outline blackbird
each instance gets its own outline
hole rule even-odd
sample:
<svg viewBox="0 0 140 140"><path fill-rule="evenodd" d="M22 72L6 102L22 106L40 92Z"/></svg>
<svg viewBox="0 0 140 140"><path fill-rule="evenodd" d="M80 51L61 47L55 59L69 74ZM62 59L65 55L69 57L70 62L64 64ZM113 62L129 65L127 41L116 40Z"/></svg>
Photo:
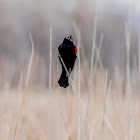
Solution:
<svg viewBox="0 0 140 140"><path fill-rule="evenodd" d="M59 45L58 49L59 53L58 55L60 62L62 66L62 72L60 77L58 81L60 87L68 88L67 87L69 86L68 76L69 77L73 69L77 55L77 49L73 42L73 38L72 35L68 35L68 36L64 38L63 42ZM68 73L66 73L65 66L64 68L63 61L68 71ZM62 58L63 62L61 61L60 57Z"/></svg>

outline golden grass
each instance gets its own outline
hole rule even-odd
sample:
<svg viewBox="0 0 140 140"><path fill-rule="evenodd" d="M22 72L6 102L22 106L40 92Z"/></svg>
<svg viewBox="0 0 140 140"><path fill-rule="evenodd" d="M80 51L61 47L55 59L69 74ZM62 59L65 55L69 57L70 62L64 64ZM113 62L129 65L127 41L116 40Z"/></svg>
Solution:
<svg viewBox="0 0 140 140"><path fill-rule="evenodd" d="M0 104L0 139L3 140L15 140L13 139L20 140L76 140L78 137L78 106L75 99L72 91L70 90L68 94L63 89L59 88L53 89L52 87L52 93L50 96L47 90L42 92L30 90L24 90L20 92L16 90L9 90L1 91ZM131 97L131 101L128 106L128 100L123 97L117 90L112 88L110 93L106 100L106 110L104 120L104 131L103 140L123 140L125 139L138 140L140 139L139 131L140 133L140 105L139 98L135 96ZM92 134L93 139L100 139L100 134L102 123L102 117L104 97L104 80L96 80L96 85L94 91L81 91L81 99L85 109L88 119ZM85 136L87 140L91 137L90 136L82 110L81 111L81 120L84 124L80 126L81 128L80 139L83 140Z"/></svg>

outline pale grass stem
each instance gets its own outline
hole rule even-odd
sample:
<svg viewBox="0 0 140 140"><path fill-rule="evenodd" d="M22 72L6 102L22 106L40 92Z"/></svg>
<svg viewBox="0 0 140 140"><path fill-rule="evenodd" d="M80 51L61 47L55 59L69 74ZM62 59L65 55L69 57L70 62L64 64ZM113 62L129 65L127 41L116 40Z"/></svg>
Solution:
<svg viewBox="0 0 140 140"><path fill-rule="evenodd" d="M102 62L100 56L98 62L99 60L99 64L102 72L104 73L105 70L104 70ZM95 49L97 56L99 53L99 52L96 46L95 45ZM104 33L102 33L101 36L103 35L104 37ZM99 44L98 48L100 46ZM100 37L100 39L101 39L101 38ZM99 43L100 45L100 42ZM102 45L102 42L101 43Z"/></svg>
<svg viewBox="0 0 140 140"><path fill-rule="evenodd" d="M102 117L102 124L100 136L100 140L102 140L104 137L104 120L106 122L109 128L114 136L116 140L119 140L119 138L116 133L112 126L111 125L111 124L108 120L105 115L106 107L106 100L110 93L112 82L112 80L110 80L110 82L108 92L107 91L107 78L108 72L106 72L106 80L104 88L104 107Z"/></svg>
<svg viewBox="0 0 140 140"><path fill-rule="evenodd" d="M49 91L48 104L49 104L48 107L49 105L48 112L48 139L50 139L50 134L49 136L50 130L50 125L51 127L50 122L51 115L50 112L50 101L51 91L52 89L51 88L52 84L51 86L52 76L52 28L50 28L50 61L49 65L50 63L49 70Z"/></svg>
<svg viewBox="0 0 140 140"><path fill-rule="evenodd" d="M48 139L50 139L50 134L49 136L50 132L50 106L49 104L49 108L48 111L49 109L48 114ZM49 100L50 100L50 99L49 98Z"/></svg>
<svg viewBox="0 0 140 140"><path fill-rule="evenodd" d="M60 111L62 118L62 119L64 123L65 129L67 133L68 138L70 138L70 131L66 122L62 111Z"/></svg>
<svg viewBox="0 0 140 140"><path fill-rule="evenodd" d="M31 33L29 33L29 36L31 44L32 49L31 54L29 61L29 63L27 72L27 76L25 84L26 87L28 85L31 71L32 65L34 54L34 44Z"/></svg>
<svg viewBox="0 0 140 140"><path fill-rule="evenodd" d="M104 139L103 138L104 130L104 121L105 107L106 96L107 88L108 74L108 70L106 70L106 77L104 85L104 101L103 108L102 121L101 129L100 136L100 140Z"/></svg>
<svg viewBox="0 0 140 140"><path fill-rule="evenodd" d="M95 51L96 41L96 37L97 23L97 14L95 17L94 26L93 37L92 50L91 58L91 62L90 75L92 75L93 68L94 60Z"/></svg>
<svg viewBox="0 0 140 140"><path fill-rule="evenodd" d="M131 32L130 19L128 23L126 21L125 24L125 29L126 43L127 58L127 66L126 70L127 68L126 77L126 86L127 90L125 91L127 91L126 96L127 94L126 98L127 96L127 102L128 100L127 105L127 109L128 117L129 119L130 117L130 110L131 104L130 106L131 101L130 103L131 99L130 101L131 97L131 86L130 71L130 54L131 40ZM127 123L128 127L127 132L128 132L128 136L130 139L130 131L131 127L130 129L131 123L130 125L130 120L128 119L128 125Z"/></svg>
<svg viewBox="0 0 140 140"><path fill-rule="evenodd" d="M92 140L92 135L91 131L88 120L87 116L82 103L81 99L75 86L72 80L71 79L71 83L73 91L75 90L76 92L76 94L74 94L76 99L77 96L81 105L82 110L86 121L89 132L90 136L90 140ZM75 93L75 92L74 91L74 93Z"/></svg>
<svg viewBox="0 0 140 140"><path fill-rule="evenodd" d="M138 44L138 73L140 73L140 29L139 31ZM140 81L140 76L138 80Z"/></svg>
<svg viewBox="0 0 140 140"><path fill-rule="evenodd" d="M77 45L78 51L78 67L79 73L78 71L79 75L79 96L80 94L80 83L81 79L80 78L80 48L81 34L79 30L78 35L78 41ZM79 102L78 111L79 109L78 120L78 140L80 140L80 115L81 117L80 110L80 104Z"/></svg>
<svg viewBox="0 0 140 140"><path fill-rule="evenodd" d="M80 80L81 82L80 75L80 49L81 35L80 30L75 22L73 22L73 26L78 42L77 47L78 45L78 59L79 73L79 96L80 94ZM80 140L80 117L78 117L78 140ZM79 101L79 105L78 109L80 110L80 103ZM79 116L81 116L80 113ZM92 135L91 138L92 140ZM85 121L87 122L87 120ZM73 81L72 80L72 82L73 82ZM78 93L77 92L77 94L78 94ZM76 99L76 96L75 97ZM85 111L84 112L85 114ZM88 124L89 123L87 123L87 124ZM90 131L91 131L91 130L90 129Z"/></svg>
<svg viewBox="0 0 140 140"><path fill-rule="evenodd" d="M105 115L104 117L105 121L107 124L107 125L111 131L114 136L116 140L120 140L116 133L114 129L109 121Z"/></svg>
<svg viewBox="0 0 140 140"><path fill-rule="evenodd" d="M20 93L22 89L22 86L23 82L22 84L23 80L23 71L21 70L20 80L19 83L18 87L19 93Z"/></svg>
<svg viewBox="0 0 140 140"><path fill-rule="evenodd" d="M112 83L112 80L110 80L110 82L108 92L107 91L107 78L106 76L106 80L104 94L104 104L102 118L102 124L101 129L100 140L102 140L104 137L104 121L106 109L106 102L107 98L109 95ZM108 74L107 73L107 75L108 75Z"/></svg>
<svg viewBox="0 0 140 140"><path fill-rule="evenodd" d="M98 58L99 63L99 64L101 68L102 72L104 72L104 68L103 67L102 62L99 56L99 49L98 49L101 45L102 47L102 43L104 35L103 33L101 34L100 41L98 48L97 49L96 36L97 32L96 34L97 30L97 23L98 19L97 15L95 16L94 27L93 37L92 48L91 59L90 74L92 77L93 73L92 75L93 71L93 66L95 67L97 67L95 66L94 65L94 60L96 64L96 60L97 61L96 59L95 61L95 53L97 55L96 58L99 57ZM94 68L94 69L95 71L96 68Z"/></svg>
<svg viewBox="0 0 140 140"><path fill-rule="evenodd" d="M49 94L51 94L51 86L52 76L51 78L52 73L51 75L52 69L52 28L50 28L50 61L49 74Z"/></svg>
<svg viewBox="0 0 140 140"><path fill-rule="evenodd" d="M22 89L23 79L23 71L21 70L20 80L19 83L18 88L19 96L18 94L19 98L19 102L17 106L17 111L21 110L20 109L20 106L22 105L20 105L22 101L22 97L23 97L21 93Z"/></svg>
<svg viewBox="0 0 140 140"><path fill-rule="evenodd" d="M14 134L14 140L18 139L17 138L18 133L21 125L22 116L23 106L23 95L21 93L22 89L23 75L22 70L21 73L18 89L19 89L19 95L20 99L19 97L19 103L17 109L17 121Z"/></svg>
<svg viewBox="0 0 140 140"><path fill-rule="evenodd" d="M97 51L96 58L93 71L92 70L93 74L91 76L91 85L92 83L92 82L94 79L96 72L98 62L100 58L100 54L103 40L104 36L104 34L102 32L100 39L99 45L97 50L96 53Z"/></svg>
<svg viewBox="0 0 140 140"><path fill-rule="evenodd" d="M86 79L89 83L89 72L90 74L89 64L85 53L83 43L82 45L82 40L80 40L80 49L81 47L80 52L80 57L83 62L83 64L86 76ZM74 20L72 23L75 33L77 39L77 41L79 37L78 36L78 32L79 34L80 30L78 26Z"/></svg>
<svg viewBox="0 0 140 140"><path fill-rule="evenodd" d="M84 140L86 140L86 137L84 129L84 124L81 117L80 107L78 106L78 118L79 120L77 121L81 122L83 130L83 132ZM72 87L74 94L77 105L81 105L80 104L79 102L78 104L78 100L75 92L77 92L74 90L77 90L73 88L76 88L72 86ZM86 121L87 123L87 119L85 119ZM92 140L92 138L90 139ZM86 107L85 106L85 108L86 108ZM85 112L85 109L84 110ZM83 113L84 115L84 112ZM78 127L79 127L79 126L78 125ZM89 127L88 128L89 130ZM91 132L91 131L90 130L90 132ZM79 134L79 133L78 132L78 134ZM79 136L79 138L80 138L80 137Z"/></svg>
<svg viewBox="0 0 140 140"><path fill-rule="evenodd" d="M112 83L112 80L110 80L109 89L108 88L107 98L110 94L111 87Z"/></svg>
<svg viewBox="0 0 140 140"><path fill-rule="evenodd" d="M130 83L131 85L130 80L130 47L131 41L130 43L131 34L130 23L129 25L126 21L125 24L125 29L126 43L127 57L127 74L126 72L127 76L126 74L127 82L126 81L127 85L126 87L128 88L127 92L128 102L130 101L130 93L131 87Z"/></svg>
<svg viewBox="0 0 140 140"><path fill-rule="evenodd" d="M61 109L60 114L61 112L62 119L64 123L65 129L67 133L68 138L66 139L70 140L71 138L70 134L70 130L67 123L66 122L65 117L64 119L64 115ZM83 132L84 140L86 140L85 131L84 130L84 126L81 116L80 110L78 108L78 113L82 126L83 130L82 128ZM75 100L76 99L77 104L78 104L78 100L76 96ZM69 116L71 116L71 108L70 111ZM75 92L75 91L74 90L74 92ZM75 94L74 93L74 95L75 95ZM70 107L71 107L71 106L70 105Z"/></svg>
<svg viewBox="0 0 140 140"><path fill-rule="evenodd" d="M23 128L23 122L21 122L21 131L23 138L23 140L27 140L26 136L25 131Z"/></svg>

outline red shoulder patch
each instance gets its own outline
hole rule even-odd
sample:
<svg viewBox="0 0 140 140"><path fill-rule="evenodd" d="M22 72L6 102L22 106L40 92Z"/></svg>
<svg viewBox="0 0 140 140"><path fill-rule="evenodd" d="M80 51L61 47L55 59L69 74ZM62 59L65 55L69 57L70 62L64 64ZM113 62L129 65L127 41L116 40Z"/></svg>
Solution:
<svg viewBox="0 0 140 140"><path fill-rule="evenodd" d="M60 46L63 42L62 42L58 45Z"/></svg>
<svg viewBox="0 0 140 140"><path fill-rule="evenodd" d="M77 57L77 48L75 46L75 53Z"/></svg>

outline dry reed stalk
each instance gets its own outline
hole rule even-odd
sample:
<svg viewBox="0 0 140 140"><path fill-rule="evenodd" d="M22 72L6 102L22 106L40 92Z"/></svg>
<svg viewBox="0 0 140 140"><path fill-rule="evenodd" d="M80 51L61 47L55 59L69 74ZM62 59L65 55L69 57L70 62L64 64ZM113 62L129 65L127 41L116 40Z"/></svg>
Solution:
<svg viewBox="0 0 140 140"><path fill-rule="evenodd" d="M100 39L99 46L98 46L96 58L93 71L92 70L93 74L91 76L91 85L95 77L97 66L98 62L100 58L100 54L103 40L104 36L104 34L102 32ZM92 85L91 86L92 88Z"/></svg>
<svg viewBox="0 0 140 140"><path fill-rule="evenodd" d="M115 75L115 77L116 87L119 93L124 94L122 91L123 86L123 82L122 78L119 67L117 66L116 65L114 69Z"/></svg>
<svg viewBox="0 0 140 140"><path fill-rule="evenodd" d="M105 115L104 117L105 121L107 124L109 128L114 136L114 137L116 140L120 140L120 139L116 133L114 129L109 121Z"/></svg>
<svg viewBox="0 0 140 140"><path fill-rule="evenodd" d="M23 71L21 70L20 80L19 83L18 87L19 93L20 93L22 89L22 86L23 82L22 84L23 80Z"/></svg>
<svg viewBox="0 0 140 140"><path fill-rule="evenodd" d="M97 24L97 14L95 17L94 25L93 38L92 48L91 61L90 74L91 76L92 74L94 61L95 55L94 57L95 53L96 40L96 36Z"/></svg>
<svg viewBox="0 0 140 140"><path fill-rule="evenodd" d="M78 90L80 96L80 83L81 79L80 74L80 48L81 34L79 30L78 35L78 41L77 45L78 51L78 67L79 79L78 84L79 82L79 92ZM79 112L78 117L78 140L80 140L80 115L81 117L80 110L80 102L78 108L79 111L77 112Z"/></svg>
<svg viewBox="0 0 140 140"><path fill-rule="evenodd" d="M127 86L126 87L128 88L127 92L128 102L130 97L130 92L131 88L129 87L131 86L130 83L131 85L130 80L130 46L131 42L130 41L131 37L131 33L130 24L129 25L126 21L125 23L125 29L126 43L127 58L127 66L126 70L127 68L126 78L127 78L126 82Z"/></svg>
<svg viewBox="0 0 140 140"><path fill-rule="evenodd" d="M80 94L80 84L81 78L80 73L81 75L80 66L80 48L81 34L79 30L78 37L78 42L77 46L78 50L78 65L79 79L79 96Z"/></svg>
<svg viewBox="0 0 140 140"><path fill-rule="evenodd" d="M107 97L109 97L112 84L112 80L110 80L109 89L108 90Z"/></svg>
<svg viewBox="0 0 140 140"><path fill-rule="evenodd" d="M84 137L84 140L86 140L85 129L84 129L84 124L82 120L82 114L80 112L79 106L78 106L78 118L80 123L81 122L82 130L83 130L83 137ZM75 99L76 99L77 106L78 105L78 100L77 97ZM74 90L74 94L76 94ZM69 123L66 123L69 124ZM65 125L68 126L68 125ZM86 108L86 107L85 107ZM85 110L85 109L84 110ZM63 115L64 116L64 115ZM63 118L64 118L64 117ZM71 117L72 118L72 117ZM69 119L68 119L69 120ZM67 127L68 128L68 127ZM79 130L78 130L79 131ZM79 134L79 133L78 133ZM79 137L80 138L80 137Z"/></svg>
<svg viewBox="0 0 140 140"><path fill-rule="evenodd" d="M98 59L100 67L102 72L104 73L105 71L103 67L102 60L101 62L101 57L99 57L99 61ZM99 53L97 47L95 45L95 50L97 54ZM103 34L103 33L102 32L102 34ZM99 46L100 46L100 45L99 44Z"/></svg>
<svg viewBox="0 0 140 140"><path fill-rule="evenodd" d="M52 84L51 86L52 82L51 84L52 80L52 28L50 28L50 61L49 65L50 63L49 68L49 91L48 104L48 108L49 106L48 111L48 139L50 139L50 134L49 136L50 132L50 125L51 127L50 122L51 115L50 110L50 101L51 103L50 98L52 90L51 87L52 89Z"/></svg>
<svg viewBox="0 0 140 140"><path fill-rule="evenodd" d="M64 115L62 111L63 110L60 110L60 113L62 117L62 119L64 123L65 129L67 133L67 139L70 140L72 139L72 136L70 136L70 131L69 126L68 128L69 123L67 123L64 117ZM82 122L81 117L80 115L79 117L81 122ZM84 127L81 128L83 128L83 135L84 133ZM78 109L79 115L80 113ZM83 122L82 125L83 126ZM60 108L61 109L61 106ZM71 115L71 112L70 113ZM85 136L84 137L85 139Z"/></svg>
<svg viewBox="0 0 140 140"><path fill-rule="evenodd" d="M34 53L34 44L31 33L29 33L29 36L31 44L32 49L31 54L29 61L29 63L27 72L27 76L25 84L26 87L28 85L31 71L33 61Z"/></svg>
<svg viewBox="0 0 140 140"><path fill-rule="evenodd" d="M50 132L50 111L48 111L48 139L50 139L50 134L49 136Z"/></svg>
<svg viewBox="0 0 140 140"><path fill-rule="evenodd" d="M81 120L82 126L84 126L81 118L81 119L80 106L81 105L80 102L78 103L78 97L75 95L79 93L76 93L77 92L77 89L75 89L76 88L75 85L72 82L74 81L71 80L71 85L74 93L75 99L78 106L78 120L80 122ZM87 121L87 125L88 125L88 121ZM78 124L78 127L79 127L79 124ZM85 119L88 120L86 119L87 117ZM84 127L83 130L84 130ZM79 132L78 135L79 135ZM84 110L83 110L84 111ZM84 113L84 112L83 113ZM79 120L80 119L80 120ZM79 128L78 128L79 129ZM78 130L79 131L79 130ZM78 137L79 137L79 136Z"/></svg>
<svg viewBox="0 0 140 140"><path fill-rule="evenodd" d="M89 65L86 54L85 53L84 47L82 41L81 39L80 44L80 49L81 47L80 52L81 56L80 54L81 58L81 60L82 60L85 72L86 76L86 81L89 81L89 74L90 72ZM79 27L77 26L76 22L73 21L72 24L76 35L77 41L78 39L78 34L80 31Z"/></svg>
<svg viewBox="0 0 140 140"><path fill-rule="evenodd" d="M83 126L82 128L83 128L83 136L84 136L84 140L86 140L86 133L84 128L84 122L82 123L82 126ZM86 99L85 108L84 109L87 114L87 105L88 105L87 103L88 103L88 98ZM81 122L82 122L82 119L81 119ZM83 116L83 114L81 116ZM83 120L84 121L84 120Z"/></svg>
<svg viewBox="0 0 140 140"><path fill-rule="evenodd" d="M138 54L139 60L138 58L139 62L139 71L140 69L140 31L139 31L138 44Z"/></svg>
<svg viewBox="0 0 140 140"><path fill-rule="evenodd" d="M99 52L98 52L96 40L97 24L98 18L96 13L94 24L94 28L93 37L92 49L91 60L90 75L92 76L94 62L95 56L95 51L97 56ZM100 58L99 56L99 64L101 68L102 72L104 72L104 70L101 59ZM103 42L98 43L100 44L101 43ZM102 36L102 35L101 34L101 36ZM101 39L101 38L100 37L100 39ZM99 45L99 46L100 46L101 45Z"/></svg>
<svg viewBox="0 0 140 140"><path fill-rule="evenodd" d="M127 91L126 95L127 99L127 109L128 117L128 121L127 126L128 124L128 130L127 128L128 135L130 135L130 119L129 121L130 115L130 105L131 101L130 103L131 99L130 101L131 97L131 86L130 71L130 54L131 40L131 30L130 21L129 19L129 23L125 22L125 29L126 43L127 57L127 65L126 80L127 78L126 82L126 86L127 90L125 91ZM127 136L129 137L131 136Z"/></svg>
<svg viewBox="0 0 140 140"><path fill-rule="evenodd" d="M71 95L70 97L70 101L69 106L70 104L68 111L69 109L68 116L68 120L67 118L68 123L70 123L72 121L72 117L73 105L73 99ZM68 124L68 125L69 125L69 124Z"/></svg>
<svg viewBox="0 0 140 140"><path fill-rule="evenodd" d="M84 140L86 140L86 133L84 127L84 121L82 119L83 114L80 114L79 117L80 119L83 132L83 136ZM85 109L84 109L85 111L87 106L85 104Z"/></svg>
<svg viewBox="0 0 140 140"><path fill-rule="evenodd" d="M139 66L138 61L137 57L138 58L135 54L134 56L134 63L133 76L133 81L132 81L134 85L131 84L131 88L133 85L133 89L135 93L134 94L138 93L138 87L139 81L139 77L138 73L140 72L138 72Z"/></svg>
<svg viewBox="0 0 140 140"><path fill-rule="evenodd" d="M80 96L79 96L78 92L72 80L71 81L72 88L75 96L75 98L77 100L77 105L78 105L78 100L79 100L79 102L81 106L85 119L85 121L86 121L89 132L89 135L90 135L90 140L92 140L92 133L91 133L91 129L90 129L89 123L87 118L86 112L85 113L84 106L83 105ZM78 98L78 99L77 99Z"/></svg>
<svg viewBox="0 0 140 140"><path fill-rule="evenodd" d="M26 140L27 140L25 132L23 128L23 122L21 122L21 131L23 138L21 139Z"/></svg>
<svg viewBox="0 0 140 140"><path fill-rule="evenodd" d="M21 94L22 88L23 74L21 70L21 73L20 80L18 88L19 90L19 95L20 93L19 97L20 96L19 100L19 104L18 107L19 107L17 111L17 122L15 128L14 136L14 140L18 139L17 138L18 133L20 128L20 125L22 118L23 104L23 95Z"/></svg>
<svg viewBox="0 0 140 140"><path fill-rule="evenodd" d="M140 80L140 75L139 77L140 73L140 29L139 31L138 44L138 83ZM138 92L139 90L139 83L138 85Z"/></svg>
<svg viewBox="0 0 140 140"><path fill-rule="evenodd" d="M70 96L70 100L69 113L67 121L67 125L69 125L71 123L72 119L73 115L72 117L73 113L72 115L73 107L72 108L73 104L73 100L72 96ZM81 123L82 121L83 134L84 140L86 140L85 132L84 128L84 124L83 124L81 116L79 116ZM78 109L78 111L79 111L79 110Z"/></svg>
<svg viewBox="0 0 140 140"><path fill-rule="evenodd" d="M100 136L100 140L102 140L104 135L104 118L106 110L106 100L109 95L112 83L112 80L110 80L110 82L108 92L107 91L107 83L108 71L106 74L106 80L104 90L104 105L103 112L102 116L103 114L102 119L102 124Z"/></svg>
<svg viewBox="0 0 140 140"><path fill-rule="evenodd" d="M7 120L6 127L6 138L4 139L8 140L8 133L9 135L8 130L9 125Z"/></svg>
<svg viewBox="0 0 140 140"><path fill-rule="evenodd" d="M104 128L104 119L105 111L105 107L106 103L105 105L106 101L106 99L107 95L106 97L107 88L108 74L108 70L106 70L106 77L104 85L104 101L103 108L102 121L101 129L100 136L100 140L104 139L103 138Z"/></svg>
<svg viewBox="0 0 140 140"><path fill-rule="evenodd" d="M67 134L67 138L68 140L71 139L70 132L69 128L66 122L62 111L60 109L60 113L62 117L63 123L64 121L64 126Z"/></svg>
<svg viewBox="0 0 140 140"><path fill-rule="evenodd" d="M70 132L68 126L64 118L64 116L62 111L61 109L60 113L62 117L62 119L64 123L65 128L68 135Z"/></svg>
<svg viewBox="0 0 140 140"><path fill-rule="evenodd" d="M52 28L50 28L50 61L49 74L49 94L51 94L51 86L52 76L51 78L52 73L51 75L52 69Z"/></svg>
<svg viewBox="0 0 140 140"><path fill-rule="evenodd" d="M22 91L23 79L23 73L21 69L21 72L20 79L18 87L19 97L19 102L17 106L17 113L20 109L20 106L22 105L20 105L22 101L23 95L21 92Z"/></svg>
<svg viewBox="0 0 140 140"><path fill-rule="evenodd" d="M134 129L135 131L134 122L134 114L133 116L134 109L134 104L132 104L131 107L130 112L131 110L130 118L131 116L130 125L130 140L133 140L134 138ZM134 103L134 102L133 101L133 103Z"/></svg>
<svg viewBox="0 0 140 140"><path fill-rule="evenodd" d="M120 127L122 134L123 132L124 137L126 137L126 133L125 128L126 126L124 120L127 120L126 118L128 117L126 116L125 115L126 111L125 113L125 104L126 100L124 100L124 96L123 98L122 94L120 94L116 96L119 96L118 100L117 98L117 101L116 98L114 98L115 100L113 100L113 97L112 100L112 107L115 111L115 115L117 119L118 117L118 121L117 122L119 123L117 123ZM120 113L118 109L118 103L116 103L114 102L118 101L121 100L122 101L121 106L122 104L122 108L120 109L123 109L123 116L120 116ZM121 97L121 98L119 97L122 96Z"/></svg>

